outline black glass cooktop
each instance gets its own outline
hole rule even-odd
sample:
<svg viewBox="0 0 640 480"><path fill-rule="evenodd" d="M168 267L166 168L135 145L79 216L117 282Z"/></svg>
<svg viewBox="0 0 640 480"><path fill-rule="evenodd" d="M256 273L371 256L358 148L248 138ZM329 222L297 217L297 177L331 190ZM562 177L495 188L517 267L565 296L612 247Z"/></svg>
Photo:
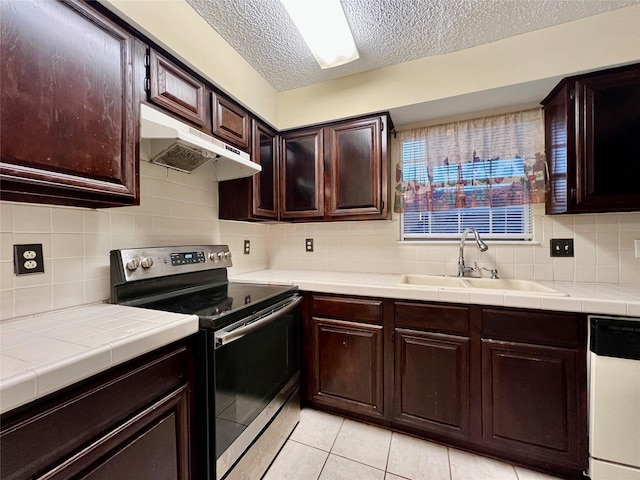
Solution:
<svg viewBox="0 0 640 480"><path fill-rule="evenodd" d="M272 304L296 291L296 287L284 285L269 285L231 282L223 285L186 294L174 296L169 298L138 306L151 309L179 313L194 314L200 317L200 326L208 328L220 328L241 316L247 316L267 307Z"/></svg>

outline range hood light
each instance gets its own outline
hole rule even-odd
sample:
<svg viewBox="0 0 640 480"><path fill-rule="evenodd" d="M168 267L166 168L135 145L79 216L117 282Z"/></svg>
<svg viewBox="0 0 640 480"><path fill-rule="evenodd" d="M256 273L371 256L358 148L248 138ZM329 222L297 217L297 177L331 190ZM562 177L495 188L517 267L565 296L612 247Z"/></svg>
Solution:
<svg viewBox="0 0 640 480"><path fill-rule="evenodd" d="M342 65L358 59L359 55L349 26L344 13L340 0L281 0L291 18L322 69L327 69Z"/></svg>

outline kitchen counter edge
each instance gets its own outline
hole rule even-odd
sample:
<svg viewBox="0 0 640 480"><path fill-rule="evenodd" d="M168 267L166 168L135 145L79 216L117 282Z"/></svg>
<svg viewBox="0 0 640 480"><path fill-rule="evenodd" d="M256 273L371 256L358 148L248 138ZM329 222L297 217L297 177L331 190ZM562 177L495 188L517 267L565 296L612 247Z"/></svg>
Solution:
<svg viewBox="0 0 640 480"><path fill-rule="evenodd" d="M137 357L194 334L198 328L198 316L163 312L134 307L99 303L4 320L0 324L0 413L4 413Z"/></svg>
<svg viewBox="0 0 640 480"><path fill-rule="evenodd" d="M303 291L426 301L486 305L610 315L631 316L640 316L640 285L568 282L535 281L565 294L569 296L555 296L533 293L523 293L485 290L481 289L464 291L443 287L408 286L400 284L402 274L360 273L321 271L284 270L269 269L245 273L230 275L230 281L277 284L295 284Z"/></svg>

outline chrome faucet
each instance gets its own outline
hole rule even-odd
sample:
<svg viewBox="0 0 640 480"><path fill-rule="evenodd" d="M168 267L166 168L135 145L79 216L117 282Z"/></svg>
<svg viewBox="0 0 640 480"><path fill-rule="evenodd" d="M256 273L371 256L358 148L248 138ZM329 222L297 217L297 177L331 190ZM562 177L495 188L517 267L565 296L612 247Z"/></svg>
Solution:
<svg viewBox="0 0 640 480"><path fill-rule="evenodd" d="M481 252L487 251L488 247L481 239L478 231L474 228L467 228L462 234L459 250L458 267L458 276L461 277L467 276L472 273L478 272L477 264L473 267L468 267L465 265L464 254L464 247L466 240L467 235L472 232L474 234L476 245Z"/></svg>

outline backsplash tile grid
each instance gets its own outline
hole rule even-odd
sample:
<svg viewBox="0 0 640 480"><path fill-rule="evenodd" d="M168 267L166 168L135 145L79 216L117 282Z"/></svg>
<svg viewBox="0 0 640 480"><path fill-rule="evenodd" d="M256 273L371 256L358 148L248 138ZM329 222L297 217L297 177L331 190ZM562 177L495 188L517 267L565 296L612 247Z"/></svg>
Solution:
<svg viewBox="0 0 640 480"><path fill-rule="evenodd" d="M218 193L212 165L205 165L192 175L141 162L141 206L97 210L0 202L0 320L64 307L109 300L109 250L115 248L191 244L224 243L230 245L234 264L229 274L238 274L267 268L323 271L456 275L458 244L411 244L398 242L399 221L268 224L220 221L217 215ZM640 260L634 257L633 240L640 239L640 213L587 215L535 216L537 245L492 244L487 252L480 253L469 245L464 249L467 262L498 269L502 278L591 282L602 284L626 283L640 285ZM13 275L12 244L42 242L45 260L45 274L19 277ZM574 238L575 258L550 258L549 238ZM305 252L305 238L314 238L314 252ZM251 255L243 255L243 240L251 240Z"/></svg>

